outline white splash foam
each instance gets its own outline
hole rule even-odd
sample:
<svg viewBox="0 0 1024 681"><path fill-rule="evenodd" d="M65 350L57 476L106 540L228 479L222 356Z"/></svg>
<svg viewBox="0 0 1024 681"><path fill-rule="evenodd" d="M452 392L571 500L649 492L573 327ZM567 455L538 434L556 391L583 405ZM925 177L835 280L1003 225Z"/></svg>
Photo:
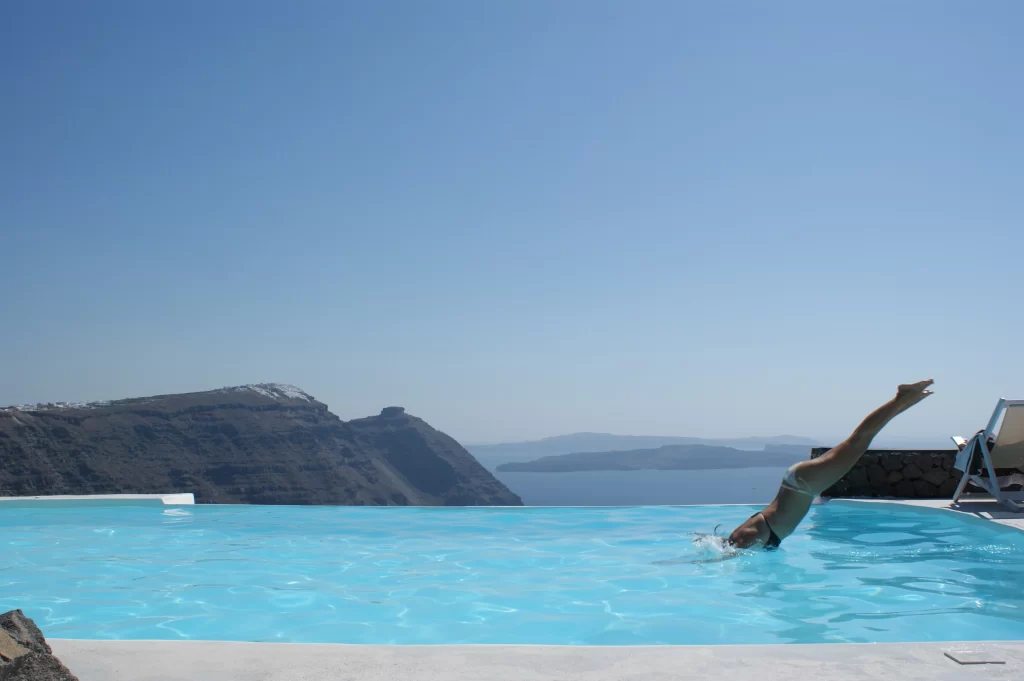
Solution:
<svg viewBox="0 0 1024 681"><path fill-rule="evenodd" d="M717 556L723 556L736 554L738 550L729 545L726 538L713 535L699 534L692 541L698 552L706 555Z"/></svg>

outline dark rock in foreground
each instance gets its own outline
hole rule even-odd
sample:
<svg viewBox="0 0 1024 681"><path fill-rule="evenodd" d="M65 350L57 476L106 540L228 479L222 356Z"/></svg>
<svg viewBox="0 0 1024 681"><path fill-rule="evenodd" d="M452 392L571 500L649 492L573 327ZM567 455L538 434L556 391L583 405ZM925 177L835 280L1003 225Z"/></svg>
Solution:
<svg viewBox="0 0 1024 681"><path fill-rule="evenodd" d="M200 503L382 505L522 505L521 500L488 472L456 441L398 407L388 407L378 416L343 422L322 403L292 386L264 384L196 393L139 398L86 405L40 405L0 409L0 496L192 492Z"/></svg>
<svg viewBox="0 0 1024 681"><path fill-rule="evenodd" d="M27 618L19 609L0 615L0 681L79 681L53 654L41 632L32 620Z"/></svg>
<svg viewBox="0 0 1024 681"><path fill-rule="evenodd" d="M12 640L19 645L29 650L44 654L51 654L52 650L46 642L42 633L32 620L24 615L21 610L17 609L0 615L0 629L7 633Z"/></svg>
<svg viewBox="0 0 1024 681"><path fill-rule="evenodd" d="M78 681L77 677L54 656L31 652L26 655L16 658L11 662L0 666L0 681Z"/></svg>

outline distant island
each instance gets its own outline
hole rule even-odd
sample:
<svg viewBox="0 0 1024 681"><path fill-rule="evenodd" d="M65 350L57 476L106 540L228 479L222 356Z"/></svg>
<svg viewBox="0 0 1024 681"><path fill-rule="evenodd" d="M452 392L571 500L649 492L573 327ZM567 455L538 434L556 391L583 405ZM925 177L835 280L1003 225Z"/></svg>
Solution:
<svg viewBox="0 0 1024 681"><path fill-rule="evenodd" d="M522 505L522 501L482 466L457 441L397 407L386 407L376 416L344 422L306 392L284 384L256 384L201 392L88 403L51 403L0 408L0 496L193 492L198 503L384 505Z"/></svg>
<svg viewBox="0 0 1024 681"><path fill-rule="evenodd" d="M585 471L628 470L696 470L765 467L785 467L809 457L811 447L803 445L769 445L759 451L742 450L730 447L695 444L684 444L620 451L582 452L543 457L532 461L503 463L496 467L499 472L567 473Z"/></svg>
<svg viewBox="0 0 1024 681"><path fill-rule="evenodd" d="M744 451L797 453L804 456L812 447L826 444L810 438L792 435L717 439L677 436L642 436L599 433L575 433L531 441L465 446L476 459L492 470L511 470L500 466L509 463L532 462L540 458L569 454L604 452L625 452L654 449L669 445L702 445Z"/></svg>

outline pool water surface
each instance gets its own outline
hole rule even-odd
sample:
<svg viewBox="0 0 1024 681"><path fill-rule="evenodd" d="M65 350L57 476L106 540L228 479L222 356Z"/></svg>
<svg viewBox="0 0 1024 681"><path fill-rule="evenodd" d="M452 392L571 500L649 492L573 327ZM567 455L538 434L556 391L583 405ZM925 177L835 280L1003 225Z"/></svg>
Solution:
<svg viewBox="0 0 1024 681"><path fill-rule="evenodd" d="M753 552L725 561L705 542L694 543L696 533L728 532L757 508L742 506L591 508L395 508L243 506L0 508L0 612L19 607L52 638L173 639L404 644L468 643L602 645L869 642L1024 639L1024 532L960 514L895 505L834 502L815 506L801 527L775 552Z"/></svg>

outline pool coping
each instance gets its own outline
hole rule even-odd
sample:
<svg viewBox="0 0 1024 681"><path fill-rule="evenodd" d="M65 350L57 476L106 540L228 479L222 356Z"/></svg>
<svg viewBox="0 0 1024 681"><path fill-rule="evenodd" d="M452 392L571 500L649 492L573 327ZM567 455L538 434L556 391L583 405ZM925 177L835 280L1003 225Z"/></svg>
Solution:
<svg viewBox="0 0 1024 681"><path fill-rule="evenodd" d="M151 506L174 505L195 505L194 493L168 493L166 494L120 494L98 495L51 495L29 496L6 496L0 497L0 505L7 507L74 507L102 505Z"/></svg>

